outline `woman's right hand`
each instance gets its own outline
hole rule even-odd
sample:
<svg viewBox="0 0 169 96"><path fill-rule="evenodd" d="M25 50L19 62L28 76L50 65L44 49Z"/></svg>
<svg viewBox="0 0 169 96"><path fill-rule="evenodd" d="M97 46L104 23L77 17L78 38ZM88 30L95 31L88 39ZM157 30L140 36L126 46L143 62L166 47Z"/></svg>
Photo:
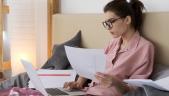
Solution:
<svg viewBox="0 0 169 96"><path fill-rule="evenodd" d="M82 83L75 81L71 81L73 82L65 82L64 87L64 88L69 90L76 89L82 89L83 88L83 84L80 84Z"/></svg>
<svg viewBox="0 0 169 96"><path fill-rule="evenodd" d="M76 89L83 89L83 86L87 79L83 77L79 76L77 81L67 82L66 83L65 81L64 88L69 90Z"/></svg>

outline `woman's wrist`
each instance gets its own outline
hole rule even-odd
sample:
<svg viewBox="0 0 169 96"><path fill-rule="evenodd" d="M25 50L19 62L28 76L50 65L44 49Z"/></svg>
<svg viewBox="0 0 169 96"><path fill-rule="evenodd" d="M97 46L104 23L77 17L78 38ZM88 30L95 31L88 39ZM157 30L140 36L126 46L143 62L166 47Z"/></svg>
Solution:
<svg viewBox="0 0 169 96"><path fill-rule="evenodd" d="M114 85L119 92L123 94L124 94L130 91L130 88L125 82L121 81L117 81Z"/></svg>

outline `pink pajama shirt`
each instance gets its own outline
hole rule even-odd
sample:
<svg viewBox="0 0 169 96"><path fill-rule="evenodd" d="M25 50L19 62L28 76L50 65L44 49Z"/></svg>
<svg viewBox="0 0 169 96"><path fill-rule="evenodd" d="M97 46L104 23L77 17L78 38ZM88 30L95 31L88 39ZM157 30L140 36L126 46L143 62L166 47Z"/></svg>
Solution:
<svg viewBox="0 0 169 96"><path fill-rule="evenodd" d="M152 43L140 36L138 32L136 32L129 41L128 46L122 50L119 50L121 42L121 38L116 38L111 41L105 50L106 60L106 69L105 73L114 76L118 79L120 80L129 79L139 79L137 78L143 79L148 78L152 72L153 68L154 58L154 47ZM109 96L122 96L122 94L118 92L114 86L108 88L104 88L100 86L97 83L97 81L92 81L96 83L95 85L89 87L87 91L88 94L96 95Z"/></svg>

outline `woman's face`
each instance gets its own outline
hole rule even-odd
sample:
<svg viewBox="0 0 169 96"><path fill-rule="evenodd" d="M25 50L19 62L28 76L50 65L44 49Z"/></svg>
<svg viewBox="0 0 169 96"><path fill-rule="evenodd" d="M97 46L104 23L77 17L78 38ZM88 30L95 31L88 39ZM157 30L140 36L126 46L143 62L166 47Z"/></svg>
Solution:
<svg viewBox="0 0 169 96"><path fill-rule="evenodd" d="M117 38L123 35L127 30L129 24L127 23L125 19L127 18L121 18L114 13L110 11L106 11L108 12L105 12L106 19L105 22L107 22L108 27L107 25L108 28L107 28L110 32L114 38ZM106 25L105 23L104 25Z"/></svg>

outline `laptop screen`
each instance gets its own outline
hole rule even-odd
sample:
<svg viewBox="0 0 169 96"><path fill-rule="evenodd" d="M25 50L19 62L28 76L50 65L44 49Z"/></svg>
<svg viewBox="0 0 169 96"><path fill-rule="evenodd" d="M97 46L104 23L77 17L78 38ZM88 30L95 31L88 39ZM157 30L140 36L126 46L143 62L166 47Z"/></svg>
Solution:
<svg viewBox="0 0 169 96"><path fill-rule="evenodd" d="M21 59L21 63L22 63L29 77L35 88L39 91L44 95L47 96L48 95L47 92L46 92L42 82L41 81L36 72L33 68L32 64L29 62L25 60Z"/></svg>

